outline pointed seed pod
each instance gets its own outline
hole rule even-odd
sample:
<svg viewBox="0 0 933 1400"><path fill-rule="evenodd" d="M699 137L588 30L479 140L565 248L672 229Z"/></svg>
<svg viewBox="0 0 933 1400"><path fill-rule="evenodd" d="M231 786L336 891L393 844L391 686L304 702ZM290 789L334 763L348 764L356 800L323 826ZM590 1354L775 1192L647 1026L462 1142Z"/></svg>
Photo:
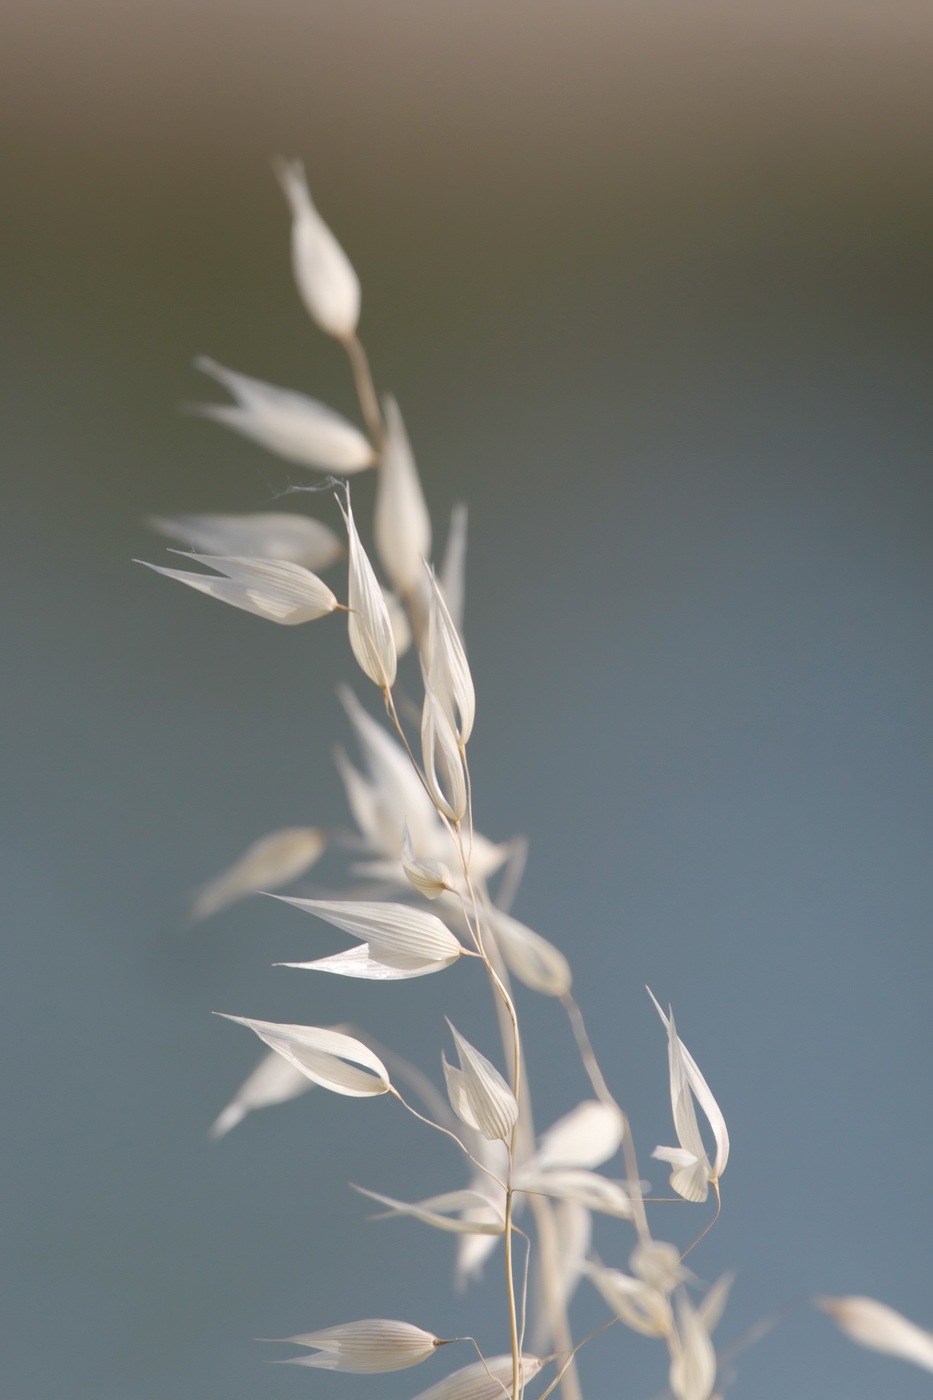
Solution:
<svg viewBox="0 0 933 1400"><path fill-rule="evenodd" d="M460 1063L460 1069L453 1067L442 1057L444 1072L451 1104L458 1118L490 1140L506 1140L510 1135L518 1114L518 1105L510 1088L496 1068L467 1041L462 1037L448 1020Z"/></svg>
<svg viewBox="0 0 933 1400"><path fill-rule="evenodd" d="M670 1337L674 1325L672 1308L666 1296L641 1280L601 1265L584 1265L583 1271L589 1277L613 1313L632 1330L649 1337Z"/></svg>
<svg viewBox="0 0 933 1400"><path fill-rule="evenodd" d="M248 1113L257 1109L286 1102L302 1095L313 1087L306 1075L274 1051L270 1051L262 1059L212 1125L209 1136L219 1139L239 1124Z"/></svg>
<svg viewBox="0 0 933 1400"><path fill-rule="evenodd" d="M424 674L449 719L461 749L467 742L472 732L475 718L475 691L462 640L433 571L426 569L430 592L427 638L422 657Z"/></svg>
<svg viewBox="0 0 933 1400"><path fill-rule="evenodd" d="M323 617L339 608L337 598L322 580L305 568L289 561L239 557L222 557L195 554L186 556L213 568L224 577L172 569L137 560L154 571L183 583L209 596L268 620L285 625L297 625Z"/></svg>
<svg viewBox="0 0 933 1400"><path fill-rule="evenodd" d="M672 1011L666 1016L649 988L649 994L668 1033L670 1095L679 1148L657 1147L652 1154L654 1158L668 1162L673 1168L670 1178L671 1187L686 1199L698 1203L706 1200L709 1182L716 1184L726 1167L729 1153L729 1139L724 1117L695 1061L677 1034ZM715 1160L710 1164L698 1127L694 1106L694 1096L700 1105L710 1125L716 1145Z"/></svg>
<svg viewBox="0 0 933 1400"><path fill-rule="evenodd" d="M358 534L348 497L345 505L339 502L348 533L349 553L349 638L354 655L365 674L384 691L391 690L396 678L397 656L392 626L383 593Z"/></svg>
<svg viewBox="0 0 933 1400"><path fill-rule="evenodd" d="M269 834L250 845L234 864L202 888L191 906L191 917L196 920L205 918L239 899L264 889L274 889L299 877L319 859L328 844L324 832L310 828L287 828Z"/></svg>
<svg viewBox="0 0 933 1400"><path fill-rule="evenodd" d="M433 900L446 891L453 889L451 872L443 862L417 859L414 854L410 834L406 823L403 833L402 865L410 884L424 897Z"/></svg>
<svg viewBox="0 0 933 1400"><path fill-rule="evenodd" d="M570 991L572 983L572 973L569 963L559 949L531 929L505 912L492 908L488 916L496 942L510 972L529 988L542 994L561 997Z"/></svg>
<svg viewBox="0 0 933 1400"><path fill-rule="evenodd" d="M933 1333L920 1327L887 1305L871 1298L859 1295L837 1298L823 1297L816 1300L819 1307L831 1317L851 1340L862 1346L907 1360L928 1371L933 1371Z"/></svg>
<svg viewBox="0 0 933 1400"><path fill-rule="evenodd" d="M354 1187L363 1195L387 1207L387 1211L379 1219L400 1216L411 1217L445 1232L469 1235L502 1235L504 1231L504 1213L496 1210L488 1198L478 1191L470 1189L445 1193L416 1203L407 1203L361 1187Z"/></svg>
<svg viewBox="0 0 933 1400"><path fill-rule="evenodd" d="M393 587L404 596L410 596L423 582L423 561L431 556L431 523L411 447L395 398L388 397L385 402L386 437L378 471L374 526L375 541L381 563Z"/></svg>
<svg viewBox="0 0 933 1400"><path fill-rule="evenodd" d="M357 276L342 248L315 208L311 199L302 162L295 160L278 160L274 166L292 213L292 265L299 293L310 316L325 333L341 338L350 337L355 331L360 311L360 286Z"/></svg>
<svg viewBox="0 0 933 1400"><path fill-rule="evenodd" d="M373 466L376 460L374 449L360 429L327 405L296 391L287 390L229 369L205 355L195 361L196 367L222 384L238 402L234 406L203 403L188 405L188 411L228 426L281 457L305 467L347 475Z"/></svg>
<svg viewBox="0 0 933 1400"><path fill-rule="evenodd" d="M436 1336L410 1324L386 1319L366 1319L284 1339L293 1344L318 1349L314 1356L290 1358L290 1363L355 1374L372 1374L389 1372L416 1365L432 1356L440 1341Z"/></svg>
<svg viewBox="0 0 933 1400"><path fill-rule="evenodd" d="M474 1363L456 1372L417 1396L414 1400L502 1400L503 1393L511 1397L513 1376L513 1357L509 1354L485 1359ZM523 1385L536 1376L545 1363L536 1356L523 1354L521 1358L521 1376Z"/></svg>
<svg viewBox="0 0 933 1400"><path fill-rule="evenodd" d="M392 1088L387 1069L373 1051L358 1040L343 1033L326 1028L266 1022L217 1012L232 1021L242 1024L253 1030L263 1041L315 1083L333 1091L351 1097L378 1096Z"/></svg>
<svg viewBox="0 0 933 1400"><path fill-rule="evenodd" d="M462 945L441 920L431 913L393 902L326 901L278 897L365 941L363 947L312 962L288 962L282 966L334 972L379 980L395 980L430 974L451 965L463 952Z"/></svg>
<svg viewBox="0 0 933 1400"><path fill-rule="evenodd" d="M467 787L461 752L452 723L430 685L426 680L421 730L423 764L426 782L431 796L438 810L454 821L459 822L465 814L467 802Z"/></svg>
<svg viewBox="0 0 933 1400"><path fill-rule="evenodd" d="M541 1137L539 1148L532 1161L536 1168L547 1170L562 1167L589 1169L601 1165L614 1155L620 1146L623 1138L623 1122L620 1112L596 1100L586 1100L554 1123Z"/></svg>
<svg viewBox="0 0 933 1400"><path fill-rule="evenodd" d="M717 1366L716 1355L708 1331L682 1288L676 1297L676 1327L669 1339L671 1358L669 1385L676 1400L710 1400L715 1385Z"/></svg>
<svg viewBox="0 0 933 1400"><path fill-rule="evenodd" d="M152 528L194 550L207 555L249 557L290 561L315 571L327 567L339 557L342 547L337 535L323 523L309 517L287 512L259 512L239 515L188 515L173 517L152 517L148 522Z"/></svg>

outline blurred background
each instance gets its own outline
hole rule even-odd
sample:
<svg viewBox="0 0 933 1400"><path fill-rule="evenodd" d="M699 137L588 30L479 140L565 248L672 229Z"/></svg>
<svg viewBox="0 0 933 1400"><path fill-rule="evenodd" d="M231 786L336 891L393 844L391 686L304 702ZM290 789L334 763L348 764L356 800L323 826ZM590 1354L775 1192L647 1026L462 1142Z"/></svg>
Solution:
<svg viewBox="0 0 933 1400"><path fill-rule="evenodd" d="M330 751L349 737L334 685L361 682L339 625L281 630L164 582L130 559L169 560L143 523L149 513L275 509L285 488L310 477L177 407L214 394L190 364L198 353L356 412L342 355L307 322L290 282L285 205L270 173L275 153L303 156L314 194L362 277L364 338L380 385L400 397L441 539L452 501L470 503L467 634L481 708L471 755L479 828L495 839L526 832L532 851L515 913L567 951L600 1058L634 1124L644 1171L663 1192L666 1174L648 1153L671 1138L664 1034L643 988L674 1004L679 1027L723 1107L734 1139L720 1222L690 1260L701 1279L735 1267L739 1279L716 1341L727 1347L764 1316L786 1309L782 1324L735 1362L734 1396L921 1397L925 1373L854 1347L805 1304L811 1293L867 1293L933 1325L929 1205L931 990L930 294L933 11L924 3L530 0L350 0L5 0L0 23L4 600L5 1202L4 1394L11 1400L226 1400L413 1396L445 1373L441 1363L382 1379L332 1377L265 1363L280 1352L252 1340L383 1314L503 1349L501 1278L455 1298L451 1240L414 1224L372 1223L348 1180L411 1199L464 1184L449 1148L382 1101L357 1103L322 1093L254 1116L218 1145L206 1128L257 1059L258 1043L211 1010L316 1024L353 1020L439 1078L445 1011L471 1039L492 1045L489 1014L467 969L385 988L285 972L269 964L339 946L297 912L254 899L192 930L183 920L189 894L256 837L279 826L348 820ZM539 1125L588 1095L559 1014L529 994L522 1001ZM661 1346L615 1328L582 1355L587 1396L650 1397L666 1384ZM655 1232L686 1246L709 1219L704 1207L656 1207ZM605 1305L584 1287L573 1312L578 1335L606 1320ZM599 1252L624 1268L631 1235L609 1222ZM358 481L357 513L367 519L373 483Z"/></svg>

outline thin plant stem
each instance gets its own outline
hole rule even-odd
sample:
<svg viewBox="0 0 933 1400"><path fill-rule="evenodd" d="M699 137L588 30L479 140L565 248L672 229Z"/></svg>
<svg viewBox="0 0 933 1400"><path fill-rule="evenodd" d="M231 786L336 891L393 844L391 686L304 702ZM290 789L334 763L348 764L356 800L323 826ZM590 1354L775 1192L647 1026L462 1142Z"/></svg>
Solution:
<svg viewBox="0 0 933 1400"><path fill-rule="evenodd" d="M349 358L361 410L376 453L381 457L385 444L385 427L367 355L364 347L354 331L340 339Z"/></svg>
<svg viewBox="0 0 933 1400"><path fill-rule="evenodd" d="M452 1131L428 1118L408 1103L394 1086L390 1086L387 1092L391 1094L414 1116L422 1122L438 1131L456 1143L473 1164L490 1177L499 1187L508 1193L509 1187L490 1168L486 1166L471 1154L460 1138Z"/></svg>
<svg viewBox="0 0 933 1400"><path fill-rule="evenodd" d="M716 1210L714 1215L707 1225L688 1247L681 1254L682 1261L705 1236L712 1228L718 1219L721 1209L721 1198L719 1190L718 1181L712 1181L712 1185L716 1198Z"/></svg>
<svg viewBox="0 0 933 1400"><path fill-rule="evenodd" d="M592 1331L573 1347L555 1378L538 1399L545 1400L564 1379L569 1367L574 1366L576 1354L582 1347L620 1320L616 1316ZM556 1359L563 1353L557 1352L554 1356L545 1360Z"/></svg>
<svg viewBox="0 0 933 1400"><path fill-rule="evenodd" d="M504 1396L508 1397L508 1391L506 1387L492 1375L486 1359L474 1337L465 1337L456 1340L464 1341L468 1341L472 1343L476 1351L480 1361L483 1365L490 1380L495 1382L500 1388Z"/></svg>
<svg viewBox="0 0 933 1400"><path fill-rule="evenodd" d="M521 1400L522 1382L518 1320L513 1268L512 1227L513 1193L510 1182L506 1188L505 1231L505 1260L511 1346L512 1352L512 1369L513 1377L512 1394L515 1400Z"/></svg>

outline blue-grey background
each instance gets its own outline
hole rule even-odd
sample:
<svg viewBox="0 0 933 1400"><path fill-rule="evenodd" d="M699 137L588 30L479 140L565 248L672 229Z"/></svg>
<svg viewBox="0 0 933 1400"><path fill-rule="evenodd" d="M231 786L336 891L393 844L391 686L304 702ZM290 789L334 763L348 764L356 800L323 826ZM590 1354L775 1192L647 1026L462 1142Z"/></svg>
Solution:
<svg viewBox="0 0 933 1400"><path fill-rule="evenodd" d="M322 1094L254 1116L219 1146L205 1128L257 1058L255 1041L210 1011L328 1023L351 1018L437 1075L446 1011L471 1038L493 1044L484 996L468 968L402 986L343 985L269 967L337 944L292 911L254 901L191 931L182 922L186 895L259 834L281 825L346 821L330 748L348 738L333 687L356 676L339 626L280 630L167 584L128 561L163 556L141 522L151 512L268 508L300 472L175 409L206 391L189 365L197 352L354 409L340 354L305 321L289 280L286 215L268 165L275 152L304 156L315 193L363 278L365 336L380 382L400 396L437 522L459 497L471 503L468 635L481 706L472 757L479 824L493 838L527 832L532 856L515 912L568 951L599 1054L634 1123L645 1169L664 1188L649 1149L671 1139L663 1033L642 986L673 1002L682 1032L723 1105L734 1139L720 1223L691 1259L701 1277L740 1271L719 1341L726 1346L764 1315L791 1307L783 1324L739 1360L735 1396L922 1397L930 1377L852 1346L800 1302L813 1293L869 1293L933 1325L930 1212L930 615L931 10L923 4L544 0L108 3L98 0L7 0L0 23L3 188L4 925L3 1396L11 1400L244 1400L413 1395L443 1374L441 1362L380 1381L268 1366L255 1339L386 1313L503 1348L501 1278L459 1300L450 1290L451 1241L412 1224L371 1224L348 1179L412 1199L463 1181L448 1148L382 1101L355 1103ZM543 1126L587 1093L557 1013L524 998L537 1118ZM617 1329L583 1354L587 1397L648 1397L664 1385L660 1347ZM709 1218L702 1208L657 1208L656 1231L686 1244ZM599 1250L623 1267L630 1238L610 1223ZM581 1334L607 1314L585 1289L574 1312Z"/></svg>

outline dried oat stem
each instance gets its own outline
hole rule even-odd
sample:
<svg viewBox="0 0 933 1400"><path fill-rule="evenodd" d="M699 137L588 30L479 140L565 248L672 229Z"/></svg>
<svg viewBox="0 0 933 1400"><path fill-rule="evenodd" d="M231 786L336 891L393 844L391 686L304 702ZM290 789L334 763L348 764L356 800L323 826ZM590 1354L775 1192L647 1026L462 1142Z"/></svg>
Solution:
<svg viewBox="0 0 933 1400"><path fill-rule="evenodd" d="M376 453L381 456L385 441L385 426L366 350L354 331L340 338L350 362L361 410Z"/></svg>
<svg viewBox="0 0 933 1400"><path fill-rule="evenodd" d="M476 1167L487 1175L499 1186L504 1190L508 1190L507 1184L500 1179L493 1170L486 1166L473 1156L460 1138L456 1133L422 1114L406 1101L398 1090L393 1086L387 1091L393 1096L418 1120L439 1132L453 1141Z"/></svg>

